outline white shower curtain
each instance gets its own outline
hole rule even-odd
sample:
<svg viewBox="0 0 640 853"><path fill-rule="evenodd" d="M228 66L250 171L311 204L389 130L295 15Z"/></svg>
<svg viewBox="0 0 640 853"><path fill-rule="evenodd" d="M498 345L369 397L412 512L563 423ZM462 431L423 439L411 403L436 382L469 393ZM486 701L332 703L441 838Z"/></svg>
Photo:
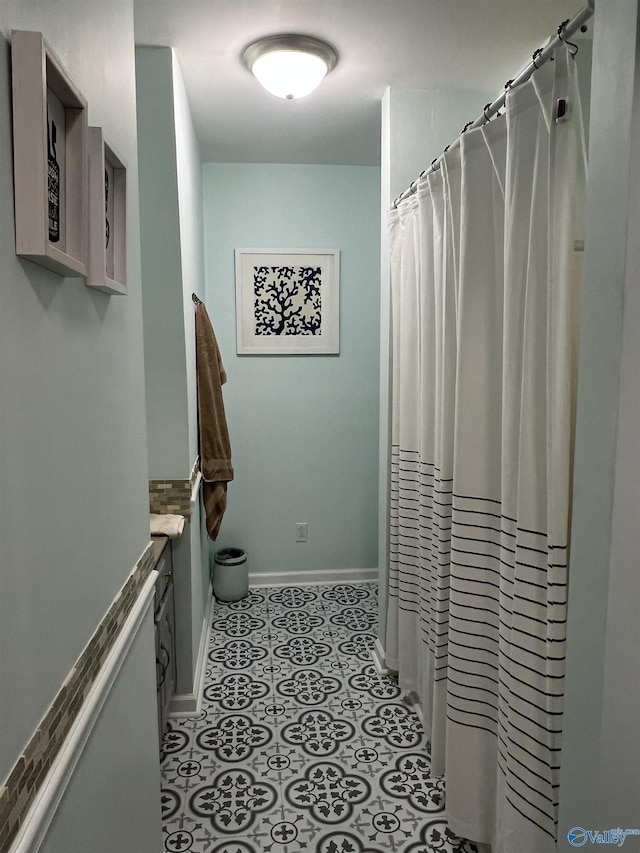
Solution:
<svg viewBox="0 0 640 853"><path fill-rule="evenodd" d="M563 699L576 330L578 320L580 248L585 177L584 141L575 64L564 47L526 83L508 93L505 115L463 135L460 148L445 155L442 168L419 184L418 193L390 214L393 335L391 510L387 659L405 687L418 691L431 744L433 773L446 775L447 818L456 834L492 845L493 853L546 853L555 849Z"/></svg>

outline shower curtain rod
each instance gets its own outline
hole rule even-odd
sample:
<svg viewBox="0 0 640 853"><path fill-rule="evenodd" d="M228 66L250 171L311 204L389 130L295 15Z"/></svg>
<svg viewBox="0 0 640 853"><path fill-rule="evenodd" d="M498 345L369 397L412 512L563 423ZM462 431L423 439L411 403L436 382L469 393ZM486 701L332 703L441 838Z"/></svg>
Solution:
<svg viewBox="0 0 640 853"><path fill-rule="evenodd" d="M552 57L554 51L560 44L565 43L572 44L567 40L584 25L587 20L593 15L595 0L587 0L587 5L577 13L575 17L566 21L559 25L556 36L543 48L538 48L533 54L530 62L513 80L508 80L504 87L504 91L490 104L485 105L483 112L478 118L466 124L457 138L445 148L442 154L432 160L431 165L421 173L417 179L412 182L408 188L397 197L393 203L392 207L397 209L398 204L408 198L416 192L418 184L421 180L438 169L446 151L454 150L460 146L462 136L466 131L477 128L489 122L494 115L505 105L507 93L510 89L526 82L537 69Z"/></svg>

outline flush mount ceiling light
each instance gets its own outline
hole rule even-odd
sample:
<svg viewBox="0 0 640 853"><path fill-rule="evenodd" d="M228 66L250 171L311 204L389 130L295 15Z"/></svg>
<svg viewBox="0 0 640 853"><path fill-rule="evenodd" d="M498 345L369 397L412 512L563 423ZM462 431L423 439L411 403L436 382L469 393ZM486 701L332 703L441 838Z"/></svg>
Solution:
<svg viewBox="0 0 640 853"><path fill-rule="evenodd" d="M265 89L280 98L293 99L302 97L313 91L320 83L326 74L334 68L337 62L337 53L329 44L311 36L296 34L280 34L262 38L248 45L242 53L242 61Z"/></svg>

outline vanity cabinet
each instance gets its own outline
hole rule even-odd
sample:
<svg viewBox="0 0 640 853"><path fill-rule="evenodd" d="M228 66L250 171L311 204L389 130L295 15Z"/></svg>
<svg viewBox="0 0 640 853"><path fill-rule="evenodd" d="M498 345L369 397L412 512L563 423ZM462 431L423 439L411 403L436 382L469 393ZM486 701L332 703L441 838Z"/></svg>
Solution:
<svg viewBox="0 0 640 853"><path fill-rule="evenodd" d="M161 552L155 568L158 573L156 584L154 607L157 699L158 728L160 744L165 731L169 709L176 687L175 621L173 573L171 549L166 540L156 546Z"/></svg>

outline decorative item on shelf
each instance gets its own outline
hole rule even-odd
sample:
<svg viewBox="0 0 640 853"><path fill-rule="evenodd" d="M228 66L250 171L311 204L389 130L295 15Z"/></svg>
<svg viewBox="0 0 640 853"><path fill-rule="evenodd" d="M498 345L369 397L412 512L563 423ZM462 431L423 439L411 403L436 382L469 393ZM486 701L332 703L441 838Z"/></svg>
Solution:
<svg viewBox="0 0 640 853"><path fill-rule="evenodd" d="M332 249L236 249L236 296L237 354L339 354L339 276L340 252Z"/></svg>
<svg viewBox="0 0 640 853"><path fill-rule="evenodd" d="M90 213L89 236L89 255L87 285L107 293L125 295L127 291L126 274L126 167L123 161L105 141L101 127L89 127L89 206Z"/></svg>
<svg viewBox="0 0 640 853"><path fill-rule="evenodd" d="M54 120L49 125L49 114L47 110L48 178L48 196L49 238L50 242L58 242L60 238L60 168L57 159L56 145L57 129Z"/></svg>
<svg viewBox="0 0 640 853"><path fill-rule="evenodd" d="M104 188L105 202L105 249L109 250L110 230L110 225L108 216L109 210L109 173L105 167L104 173L105 189Z"/></svg>
<svg viewBox="0 0 640 853"><path fill-rule="evenodd" d="M63 276L81 277L87 275L87 170L86 166L87 102L57 57L40 32L13 30L12 35L12 77L16 253Z"/></svg>

